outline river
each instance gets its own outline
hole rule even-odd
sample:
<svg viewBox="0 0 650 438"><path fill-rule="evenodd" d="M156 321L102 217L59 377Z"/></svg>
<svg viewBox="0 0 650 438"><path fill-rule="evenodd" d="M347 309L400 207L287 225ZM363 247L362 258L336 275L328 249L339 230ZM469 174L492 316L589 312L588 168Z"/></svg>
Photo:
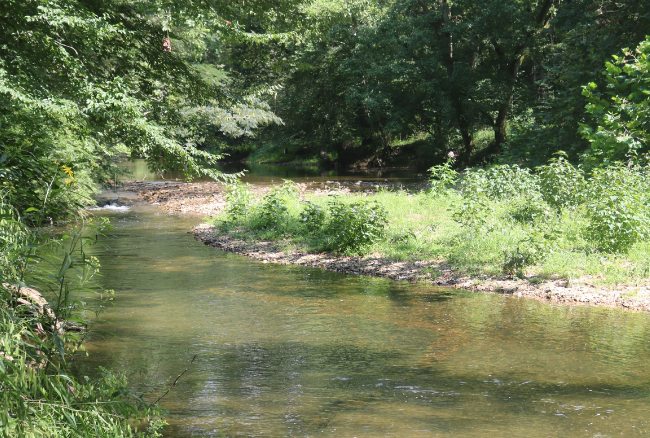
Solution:
<svg viewBox="0 0 650 438"><path fill-rule="evenodd" d="M206 247L186 232L201 218L174 216L135 201L129 210L101 211L114 225L102 244L92 248L102 265L101 285L117 292L113 307L107 309L87 346L90 356L79 359L79 374L93 374L98 366L127 373L136 388L161 390L161 383L180 374L196 354L196 361L161 403L170 413L164 437L434 437L520 436L525 437L588 437L641 436L650 433L650 315L607 308L553 306L532 300L496 294L477 294L297 267L266 264Z"/></svg>

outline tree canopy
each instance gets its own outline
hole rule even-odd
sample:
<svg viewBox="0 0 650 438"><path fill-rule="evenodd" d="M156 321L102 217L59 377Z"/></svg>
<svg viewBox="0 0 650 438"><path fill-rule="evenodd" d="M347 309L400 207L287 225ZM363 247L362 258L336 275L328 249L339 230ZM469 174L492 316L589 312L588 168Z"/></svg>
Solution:
<svg viewBox="0 0 650 438"><path fill-rule="evenodd" d="M226 177L209 166L219 157L201 148L207 137L216 135L236 137L250 134L257 126L280 121L259 96L229 86L220 79L218 66L205 63L207 45L213 40L246 41L260 39L241 23L261 15L275 36L280 37L281 19L291 2L257 2L245 8L228 3L197 7L191 2L127 1L107 0L73 1L69 0L35 1L7 0L0 7L0 141L3 151L0 158L2 186L19 209L46 207L53 212L84 204L94 183L110 179L112 157L118 154L146 157L153 171L172 168L185 170L189 176L204 175L216 178Z"/></svg>
<svg viewBox="0 0 650 438"><path fill-rule="evenodd" d="M256 60L250 69L231 65L240 83L267 83L282 87L270 103L285 124L281 129L273 128L260 137L293 142L311 150L326 149L344 165L364 155L377 165L387 164L403 138L425 139L417 144L415 159L426 165L441 161L450 149L458 153L462 165L502 159L536 165L544 162L558 150L566 150L572 159L578 159L590 146L578 132L582 123L597 127L584 106L588 103L581 87L593 81L601 86L606 82L601 73L606 63L624 47L636 47L650 32L650 8L646 2L633 0L621 2L582 0L575 1L549 0L486 1L464 0L387 0L376 2L343 0L335 1L315 1L301 9L299 37L262 46L238 46L236 50L243 58Z"/></svg>
<svg viewBox="0 0 650 438"><path fill-rule="evenodd" d="M152 170L181 169L189 176L226 177L211 166L223 153L244 144L257 147L268 142L281 148L293 143L312 155L330 156L343 166L362 159L379 166L390 164L400 150L411 148L409 163L426 167L442 161L450 149L456 152L460 165L502 160L535 166L562 149L575 161L601 147L610 159L620 159L629 150L613 145L624 137L605 133L617 131L614 118L599 113L605 108L626 113L645 104L643 91L634 92L636 108L624 97L613 104L606 100L633 86L630 58L650 30L650 7L646 1L542 0L477 1L473 0L316 0L218 2L90 0L6 0L0 7L0 175L4 191L21 210L46 206L54 212L85 204L95 183L114 178L114 158L120 154L146 158ZM628 121L622 117L636 152L647 150L647 124Z"/></svg>

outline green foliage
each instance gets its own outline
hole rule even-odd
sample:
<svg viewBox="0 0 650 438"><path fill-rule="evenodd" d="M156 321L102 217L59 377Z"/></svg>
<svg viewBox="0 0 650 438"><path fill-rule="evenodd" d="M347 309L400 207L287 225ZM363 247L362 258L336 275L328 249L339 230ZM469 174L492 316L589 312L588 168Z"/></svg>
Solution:
<svg viewBox="0 0 650 438"><path fill-rule="evenodd" d="M532 174L528 169L523 169L516 165L499 165L484 169L476 169L468 171L461 180L460 189L462 196L462 203L459 209L454 213L454 217L462 224L476 228L486 224L490 215L494 211L492 201L509 200L522 198L535 199L539 194L539 188L537 176Z"/></svg>
<svg viewBox="0 0 650 438"><path fill-rule="evenodd" d="M525 251L521 252L518 246L514 251L505 250L503 268L504 272L510 275L515 275L521 278L525 278L525 269L530 266L534 265L537 261L536 257L532 253Z"/></svg>
<svg viewBox="0 0 650 438"><path fill-rule="evenodd" d="M447 160L443 164L434 166L427 171L431 173L430 179L431 189L432 193L437 196L443 194L449 188L454 185L458 177L458 172L452 168L456 160L453 152L449 152Z"/></svg>
<svg viewBox="0 0 650 438"><path fill-rule="evenodd" d="M277 193L272 193L265 196L262 200L261 206L259 208L257 226L261 228L281 228L286 225L287 215L287 209L285 200Z"/></svg>
<svg viewBox="0 0 650 438"><path fill-rule="evenodd" d="M343 253L359 253L379 238L384 235L384 229L387 223L387 214L384 208L376 202L364 201L357 201L350 203L344 203L335 197L328 203L329 219L323 232L330 237L331 248Z"/></svg>
<svg viewBox="0 0 650 438"><path fill-rule="evenodd" d="M247 40L247 34L236 22L229 30L219 13L227 13L231 22L238 17L248 17L255 8L222 4L201 7L184 2L169 8L152 1L125 1L77 2L69 0L38 0L27 2L11 0L0 5L0 16L13 23L0 29L0 77L0 189L7 193L8 199L21 213L32 207L42 210L42 219L64 217L91 203L96 184L114 180L116 159L121 154L146 158L152 171L183 170L188 179L200 175L223 180L233 179L208 166L220 157L204 150L217 138L249 136L260 126L282 122L271 111L269 105L251 90L236 90L220 75L218 81L194 64L204 65L201 53L208 50L207 40ZM272 12L276 18L295 6L294 2L284 2Z"/></svg>
<svg viewBox="0 0 650 438"><path fill-rule="evenodd" d="M588 103L585 110L596 120L597 126L595 130L587 124L582 124L580 132L592 145L586 159L590 165L609 164L617 161L632 160L642 154L650 151L650 36L645 39L634 52L624 48L624 57L614 56L614 62L607 62L604 74L608 85L604 92L599 92L596 82L591 82L582 89Z"/></svg>
<svg viewBox="0 0 650 438"><path fill-rule="evenodd" d="M542 201L536 196L528 197L519 197L512 200L508 205L508 214L514 221L522 225L532 225L539 222L543 222L547 221L552 212L551 211L548 204Z"/></svg>
<svg viewBox="0 0 650 438"><path fill-rule="evenodd" d="M294 198L298 195L298 191L297 184L290 180L283 179L283 184L279 186L274 186L271 192L281 197L290 198Z"/></svg>
<svg viewBox="0 0 650 438"><path fill-rule="evenodd" d="M624 166L614 166L595 169L588 183L586 194L586 205L589 224L586 230L587 236L597 249L607 252L627 252L636 242L650 239L650 181L647 168L636 168Z"/></svg>
<svg viewBox="0 0 650 438"><path fill-rule="evenodd" d="M226 211L227 217L232 221L234 221L241 217L245 217L249 214L254 203L254 199L252 194L249 189L249 183L243 184L238 181L226 187L226 199L228 204Z"/></svg>
<svg viewBox="0 0 650 438"><path fill-rule="evenodd" d="M540 188L543 199L551 206L559 211L565 208L575 208L581 205L584 201L585 177L582 168L573 166L567 159L566 154L559 152L558 157L550 160L549 164L537 168L540 181Z"/></svg>
<svg viewBox="0 0 650 438"><path fill-rule="evenodd" d="M543 200L540 181L536 192L531 181L541 177L539 173L519 172L511 167L477 173L485 178L512 179L514 175L522 181L507 181L514 187L529 187L527 191L511 196L502 195L503 189L483 190L477 199L475 192L463 192L463 179L457 189L433 197L429 191L417 193L382 191L372 194L350 194L336 202L353 206L357 201L371 206L375 202L385 210L388 219L383 228L383 233L357 251L339 249L332 234L328 233L331 221L331 212L327 201L315 194L305 193L307 200L299 205L288 203L286 226L281 229L256 229L254 217L240 218L236 226L228 229L239 238L255 240L278 240L278 245L319 253L325 251L366 254L370 251L384 259L404 261L435 260L450 266L459 274L497 276L505 274L541 281L548 279L589 277L589 281L605 284L647 282L650 239L644 230L650 220L630 222L636 240L630 240L627 233L612 232L606 221L621 222L633 207L639 218L647 214L648 172L647 168L619 166L601 174L584 175L583 193L578 196L584 203L559 211ZM351 222L362 216L355 213L342 215L345 219L339 229L352 228ZM479 214L472 214L467 210L460 212L474 201ZM561 187L565 173L559 172L553 176ZM569 171L565 184L572 185L573 173ZM496 181L486 181L487 187L497 186ZM611 193L621 197L612 204ZM563 199L560 205L570 205L570 200ZM599 211L606 211L608 215L601 219ZM566 192L569 199L578 195Z"/></svg>
<svg viewBox="0 0 650 438"><path fill-rule="evenodd" d="M300 213L299 219L310 233L315 234L320 231L323 227L325 223L326 217L326 213L323 208L318 205L308 201L303 203L303 208Z"/></svg>

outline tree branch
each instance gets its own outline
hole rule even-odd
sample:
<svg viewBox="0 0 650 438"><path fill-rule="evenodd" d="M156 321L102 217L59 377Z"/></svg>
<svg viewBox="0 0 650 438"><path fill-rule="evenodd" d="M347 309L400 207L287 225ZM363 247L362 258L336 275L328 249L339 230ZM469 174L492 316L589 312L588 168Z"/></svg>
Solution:
<svg viewBox="0 0 650 438"><path fill-rule="evenodd" d="M154 405L158 403L162 398L164 398L177 383L180 378L187 372L194 361L196 359L197 355L195 354L194 356L187 367L175 380L172 385L168 388L166 392L159 397L153 404Z"/></svg>

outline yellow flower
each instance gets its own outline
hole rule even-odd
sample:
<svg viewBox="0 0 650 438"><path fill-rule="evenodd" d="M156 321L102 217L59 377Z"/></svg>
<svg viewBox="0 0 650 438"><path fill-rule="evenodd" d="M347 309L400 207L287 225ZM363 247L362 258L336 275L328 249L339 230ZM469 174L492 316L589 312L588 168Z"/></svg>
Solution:
<svg viewBox="0 0 650 438"><path fill-rule="evenodd" d="M64 180L64 183L67 185L74 182L76 185L77 181L75 177L74 178L74 173L72 169L65 165L61 166L64 171L69 177Z"/></svg>

